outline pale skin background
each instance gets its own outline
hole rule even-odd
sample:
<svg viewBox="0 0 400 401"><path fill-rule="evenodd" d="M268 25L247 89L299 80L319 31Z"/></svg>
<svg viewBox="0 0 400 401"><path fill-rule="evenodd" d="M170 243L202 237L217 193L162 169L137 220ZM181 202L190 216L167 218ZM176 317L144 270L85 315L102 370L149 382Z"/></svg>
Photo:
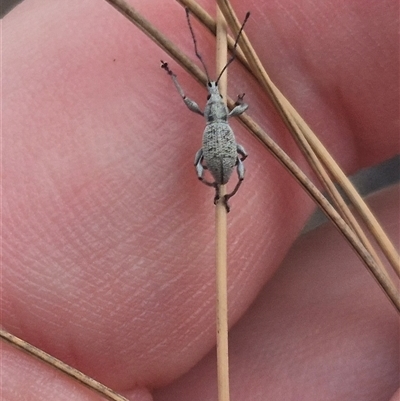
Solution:
<svg viewBox="0 0 400 401"><path fill-rule="evenodd" d="M63 2L27 0L3 19L3 258L1 312L3 327L101 381L135 401L216 400L214 310L214 213L212 190L197 182L192 161L201 141L203 120L186 109L169 79L159 67L159 59L168 61L190 96L204 106L205 93L175 63L105 2L97 0ZM398 400L398 319L391 305L345 242L331 226L325 226L299 239L287 254L314 205L271 156L237 124L233 124L239 141L249 153L245 183L233 200L229 221L229 292L231 332L231 400ZM301 1L233 2L239 15L253 12L246 30L275 82L294 104L349 174L398 154L398 6L396 1L365 1L305 2ZM100 398L50 368L2 343L2 396L4 400L96 400ZM293 143L271 107L238 65L230 67L230 96L245 92L250 114L301 163ZM182 8L172 1L136 1L131 2L189 54L193 51ZM394 241L398 243L398 189L393 187L375 196L370 202ZM213 66L213 39L195 24L201 50L209 66ZM213 12L212 1L203 1L204 6Z"/></svg>

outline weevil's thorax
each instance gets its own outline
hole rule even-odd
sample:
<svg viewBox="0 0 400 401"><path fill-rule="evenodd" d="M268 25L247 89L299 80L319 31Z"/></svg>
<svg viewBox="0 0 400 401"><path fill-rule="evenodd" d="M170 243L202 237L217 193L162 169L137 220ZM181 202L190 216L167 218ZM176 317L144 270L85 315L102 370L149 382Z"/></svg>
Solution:
<svg viewBox="0 0 400 401"><path fill-rule="evenodd" d="M217 83L212 81L207 84L208 93L207 101L204 112L205 119L206 117L207 124L211 123L220 122L227 122L228 116L228 109L223 101L222 96L219 91Z"/></svg>

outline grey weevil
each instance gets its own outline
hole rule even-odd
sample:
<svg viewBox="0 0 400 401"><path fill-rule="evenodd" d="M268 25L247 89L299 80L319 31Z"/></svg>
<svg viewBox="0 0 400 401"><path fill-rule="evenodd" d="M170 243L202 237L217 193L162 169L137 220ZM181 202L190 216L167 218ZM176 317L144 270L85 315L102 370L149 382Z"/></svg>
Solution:
<svg viewBox="0 0 400 401"><path fill-rule="evenodd" d="M189 11L186 7L186 13L188 24L192 37L196 56L198 57L202 64L208 79L207 88L208 92L207 101L204 112L199 108L198 104L186 96L182 88L178 82L177 77L170 69L166 62L161 61L161 66L171 77L175 86L187 107L192 111L205 117L206 121L206 126L203 135L202 148L196 153L194 163L198 178L202 182L207 185L215 188L214 205L220 198L220 187L228 182L231 175L235 167L237 167L238 181L235 187L231 193L224 195L224 202L227 212L231 211L228 202L229 198L236 194L244 178L245 171L243 162L248 155L242 146L236 143L234 134L228 123L228 118L239 115L246 111L248 106L243 100L244 94L239 95L234 107L230 112L224 102L218 88L218 82L223 73L231 62L235 59L237 44L246 22L250 15L248 12L240 29L233 48L232 56L220 73L216 81L210 81L207 69L203 60L197 49L197 44L191 24L189 15ZM205 169L208 169L215 181L211 182L205 179L203 175Z"/></svg>

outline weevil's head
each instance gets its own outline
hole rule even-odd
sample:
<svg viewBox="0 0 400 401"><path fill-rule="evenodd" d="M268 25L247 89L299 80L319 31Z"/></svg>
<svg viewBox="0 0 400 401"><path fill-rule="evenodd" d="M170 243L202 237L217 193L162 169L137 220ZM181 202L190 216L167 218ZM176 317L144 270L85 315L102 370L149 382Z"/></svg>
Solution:
<svg viewBox="0 0 400 401"><path fill-rule="evenodd" d="M210 99L216 101L221 101L222 97L222 95L220 94L217 81L210 81L207 83L207 87L208 93L207 100L209 101Z"/></svg>
<svg viewBox="0 0 400 401"><path fill-rule="evenodd" d="M218 122L226 122L228 115L228 110L223 100L218 87L218 82L214 81L209 81L207 84L207 88L208 92L207 101L204 111L204 117L206 118L207 124Z"/></svg>

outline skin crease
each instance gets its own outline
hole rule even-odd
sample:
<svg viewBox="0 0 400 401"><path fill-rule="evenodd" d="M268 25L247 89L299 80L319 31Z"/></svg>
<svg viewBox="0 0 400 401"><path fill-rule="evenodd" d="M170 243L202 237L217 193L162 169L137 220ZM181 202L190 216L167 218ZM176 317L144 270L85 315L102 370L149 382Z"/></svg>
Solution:
<svg viewBox="0 0 400 401"><path fill-rule="evenodd" d="M3 256L1 314L3 327L136 401L152 400L151 391L156 388L155 400L195 399L210 390L209 400L216 399L211 356L206 356L214 344L214 218L211 189L197 182L192 161L200 145L204 121L186 109L168 76L159 67L159 59L167 61L190 96L203 107L206 94L173 61L106 3L92 0L64 2L27 0L5 17L3 25ZM389 400L398 386L397 323L393 309L340 237L327 228L303 239L307 246L295 247L271 280L313 208L312 202L272 157L237 124L233 123L237 138L251 156L246 160L247 176L238 194L232 199L229 220L229 323L239 322L232 331L232 399L259 399L267 390L273 399ZM284 1L233 3L239 16L252 11L246 30L272 78L320 137L347 173L381 162L398 153L398 65L397 48L398 6L394 1L371 2L351 1L303 3ZM85 400L100 399L86 389L2 343L3 400ZM250 114L304 167L297 150L269 103L238 65L231 65L230 95L245 92ZM173 2L131 2L190 55L193 50L182 8ZM398 219L397 191L387 191L373 202L394 236ZM214 64L212 36L199 34L198 42L208 66ZM249 339L261 347L276 368L268 367L270 380L266 381L258 355L248 344ZM357 270L324 278L321 265L329 272L337 270L339 257ZM257 315L271 323L256 326ZM250 337L262 328L258 344ZM321 281L326 287L327 300L321 296ZM334 298L341 286L350 291ZM197 363L196 368L186 376L180 377ZM265 284L259 299L248 309ZM211 13L213 2L204 2ZM195 32L203 32L196 23Z"/></svg>

